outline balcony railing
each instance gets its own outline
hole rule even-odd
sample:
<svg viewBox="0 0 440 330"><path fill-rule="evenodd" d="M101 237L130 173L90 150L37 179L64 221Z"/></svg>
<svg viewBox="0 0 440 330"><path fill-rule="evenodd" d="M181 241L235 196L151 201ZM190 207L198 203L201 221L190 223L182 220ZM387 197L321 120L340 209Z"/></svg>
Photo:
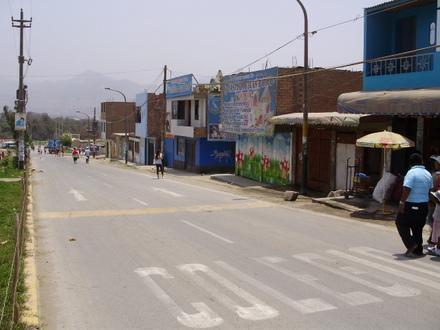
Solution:
<svg viewBox="0 0 440 330"><path fill-rule="evenodd" d="M366 76L377 76L392 75L410 73L416 72L433 71L433 53L427 54L409 56L389 59L371 62L367 63L366 72Z"/></svg>

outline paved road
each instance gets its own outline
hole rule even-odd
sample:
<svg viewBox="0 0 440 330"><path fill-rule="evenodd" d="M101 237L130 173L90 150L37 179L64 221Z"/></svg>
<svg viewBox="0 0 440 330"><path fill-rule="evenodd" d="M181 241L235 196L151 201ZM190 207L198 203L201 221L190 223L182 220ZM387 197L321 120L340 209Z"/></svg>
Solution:
<svg viewBox="0 0 440 330"><path fill-rule="evenodd" d="M192 328L249 329L439 329L440 283L440 264L438 259L428 256L415 260L408 260L401 256L402 246L393 228L376 226L281 206L234 193L223 192L201 184L196 180L168 177L158 180L151 173L129 170L92 161L88 166L83 160L75 166L69 157L34 156L33 192L36 211L37 259L41 315L45 329L185 329Z"/></svg>

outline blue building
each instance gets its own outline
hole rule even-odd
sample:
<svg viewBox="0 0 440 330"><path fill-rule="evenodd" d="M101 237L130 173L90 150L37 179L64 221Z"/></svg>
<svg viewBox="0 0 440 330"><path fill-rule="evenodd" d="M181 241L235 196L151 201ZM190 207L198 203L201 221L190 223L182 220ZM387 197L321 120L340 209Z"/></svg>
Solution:
<svg viewBox="0 0 440 330"><path fill-rule="evenodd" d="M431 154L440 154L440 47L438 47L440 36L440 0L394 0L365 9L364 36L364 58L363 91L343 94L338 98L338 112L376 115L376 121L382 121L389 128L412 139L416 144L416 149L422 153L427 160ZM404 173L407 168L407 157L415 149L392 152L391 172Z"/></svg>
<svg viewBox="0 0 440 330"><path fill-rule="evenodd" d="M211 172L216 172L233 171L235 162L235 142L229 142L219 139L209 138L208 133L208 103L209 87L202 85L193 85L193 75L190 74L168 80L167 85L166 113L165 128L166 132L164 144L165 164L168 167L202 173Z"/></svg>

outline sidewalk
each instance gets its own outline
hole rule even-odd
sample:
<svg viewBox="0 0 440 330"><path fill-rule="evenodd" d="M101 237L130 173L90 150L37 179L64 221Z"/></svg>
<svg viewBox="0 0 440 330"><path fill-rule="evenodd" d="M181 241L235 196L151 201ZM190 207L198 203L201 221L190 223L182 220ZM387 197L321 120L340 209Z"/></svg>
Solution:
<svg viewBox="0 0 440 330"><path fill-rule="evenodd" d="M225 190L229 186L239 191L245 192L255 197L295 208L305 209L327 214L364 221L374 221L375 223L390 224L394 221L395 215L396 207L392 206L387 206L387 213L380 212L382 208L381 204L369 199L350 197L348 200L343 197L322 197L323 194L318 192L311 192L306 196L301 194L295 202L284 201L284 192L287 190L296 190L288 186L272 185L263 183L231 174L221 174L203 175L196 173L170 168L165 168L165 177L170 176L183 179L187 177L205 184L216 182L225 185ZM111 160L105 159L104 161L155 174L157 168L153 165L138 165L129 162L126 165L124 160Z"/></svg>

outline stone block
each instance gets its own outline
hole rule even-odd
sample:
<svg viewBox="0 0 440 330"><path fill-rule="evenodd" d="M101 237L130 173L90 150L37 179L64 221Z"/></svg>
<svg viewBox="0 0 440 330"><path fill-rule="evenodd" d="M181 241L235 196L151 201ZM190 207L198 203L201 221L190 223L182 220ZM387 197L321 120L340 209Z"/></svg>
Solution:
<svg viewBox="0 0 440 330"><path fill-rule="evenodd" d="M295 201L297 198L299 194L298 192L294 191L285 191L284 194L284 200L287 201Z"/></svg>

